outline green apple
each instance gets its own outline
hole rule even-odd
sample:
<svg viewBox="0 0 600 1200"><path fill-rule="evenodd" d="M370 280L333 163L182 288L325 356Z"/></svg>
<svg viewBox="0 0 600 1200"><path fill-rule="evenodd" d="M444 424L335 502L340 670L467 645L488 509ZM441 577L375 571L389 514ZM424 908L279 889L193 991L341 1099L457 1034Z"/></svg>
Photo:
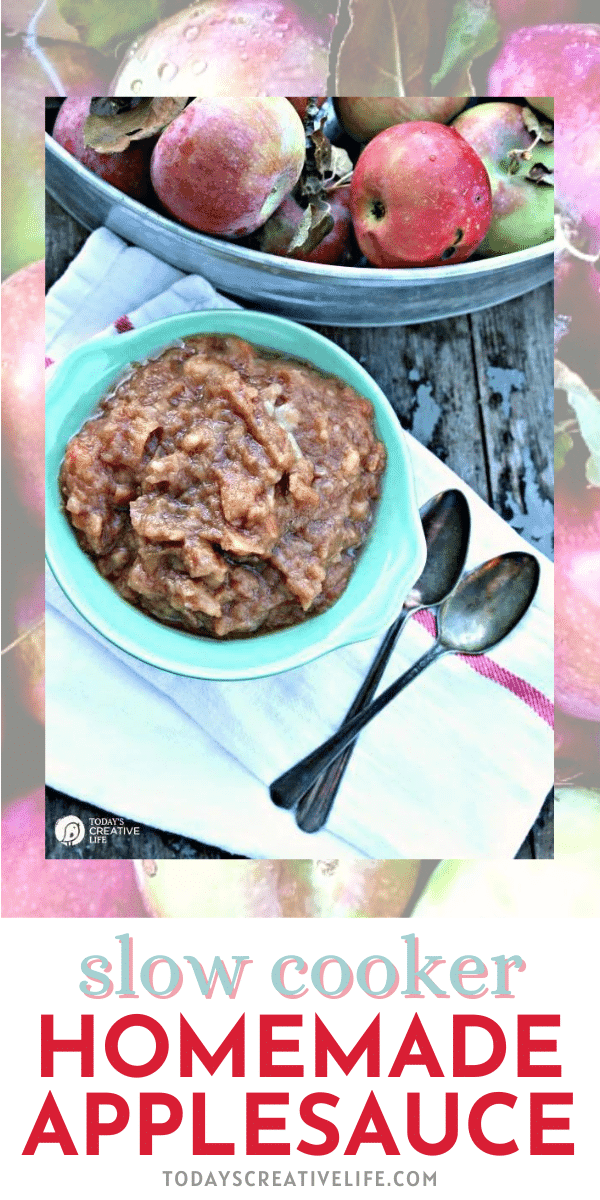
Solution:
<svg viewBox="0 0 600 1200"><path fill-rule="evenodd" d="M541 129L543 138L553 136L550 127L539 123L529 109L517 104L503 101L493 101L474 107L459 115L451 124L473 148L482 160L489 175L492 192L492 220L486 236L479 249L483 255L500 255L524 249L551 240L554 232L553 145L551 141L536 140L536 134L529 131L536 125Z"/></svg>
<svg viewBox="0 0 600 1200"><path fill-rule="evenodd" d="M155 917L392 917L403 915L415 887L420 863L414 860L256 860L197 860L164 859L137 862L138 880L148 912Z"/></svg>

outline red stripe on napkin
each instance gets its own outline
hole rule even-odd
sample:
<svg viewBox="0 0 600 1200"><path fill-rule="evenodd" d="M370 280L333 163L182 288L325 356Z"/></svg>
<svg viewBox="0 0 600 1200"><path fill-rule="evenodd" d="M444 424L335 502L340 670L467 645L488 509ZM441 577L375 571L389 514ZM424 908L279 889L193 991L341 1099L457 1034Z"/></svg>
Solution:
<svg viewBox="0 0 600 1200"><path fill-rule="evenodd" d="M473 656L459 655L462 660L472 669L484 677L495 682L509 691L520 699L526 704L543 720L552 728L554 724L553 709L553 704L545 695L528 682L495 662L486 655ZM436 636L436 625L435 618L431 612L421 611L416 614L416 619L432 636Z"/></svg>
<svg viewBox="0 0 600 1200"><path fill-rule="evenodd" d="M118 333L122 333L130 331L135 328L129 318L125 315L123 315L114 322L114 327Z"/></svg>

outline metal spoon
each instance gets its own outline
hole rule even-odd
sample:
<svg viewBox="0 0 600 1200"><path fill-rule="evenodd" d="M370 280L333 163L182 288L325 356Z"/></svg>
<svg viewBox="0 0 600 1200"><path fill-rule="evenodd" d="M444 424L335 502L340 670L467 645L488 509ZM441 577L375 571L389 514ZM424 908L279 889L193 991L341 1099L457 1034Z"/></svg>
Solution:
<svg viewBox="0 0 600 1200"><path fill-rule="evenodd" d="M492 648L512 631L525 614L533 599L539 583L539 564L531 554L512 552L487 561L463 577L454 591L441 605L438 616L438 636L432 647L407 671L360 713L341 727L335 734L309 755L274 781L270 789L271 799L280 806L291 807L308 789L319 775L378 713L406 686L437 659L448 653L479 655Z"/></svg>
<svg viewBox="0 0 600 1200"><path fill-rule="evenodd" d="M421 609L437 607L455 587L463 571L470 534L470 514L467 501L463 493L456 489L451 489L433 496L420 510L427 550L427 556L424 570L406 599L398 617L386 633L364 681L344 719L344 723L359 713L373 698L399 636L409 617ZM304 832L315 832L324 825L329 815L354 747L353 741L338 756L301 799L296 810L296 823Z"/></svg>

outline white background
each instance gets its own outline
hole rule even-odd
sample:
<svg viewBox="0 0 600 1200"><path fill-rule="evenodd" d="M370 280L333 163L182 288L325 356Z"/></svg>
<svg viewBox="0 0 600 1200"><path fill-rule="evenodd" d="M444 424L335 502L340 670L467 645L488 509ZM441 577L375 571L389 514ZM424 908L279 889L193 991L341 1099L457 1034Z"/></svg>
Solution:
<svg viewBox="0 0 600 1200"><path fill-rule="evenodd" d="M259 1169L295 1173L297 1187L287 1186L286 1196L300 1193L298 1171L383 1170L394 1195L515 1197L590 1194L595 1173L597 1127L594 1117L598 1072L598 921L504 920L265 920L79 921L4 919L4 1175L7 1195L31 1198L46 1194L51 1179L52 1194L105 1199L115 1187L125 1196L206 1196L206 1186L165 1186L163 1170L213 1172L219 1183L208 1194L269 1196L274 1188L222 1187L217 1171ZM384 954L399 968L400 986L387 1000L370 999L356 985L336 1003L315 993L308 976L286 975L290 987L308 982L309 994L300 1000L286 1000L271 986L271 967L278 958L296 953L311 965L323 955L337 954L354 969L368 955ZM152 1076L133 1080L116 1073L104 1056L104 1034L118 1018L134 1012L147 1012L166 1027L172 1047L165 1065ZM458 1080L452 1079L451 1020L453 1012L484 1014L503 1025L508 1047L505 1063L491 1076ZM229 1057L211 1078L197 1061L192 1079L179 1079L178 1031L181 1011L212 1052L243 1011L246 1015L247 1078L232 1080ZM346 1078L331 1058L328 1079L313 1078L315 1010L347 1053L379 1010L382 1024L381 1079L367 1080L364 1056ZM475 954L487 963L495 980L494 955L520 954L528 969L511 977L515 999L464 1000L451 989L448 973L453 960ZM575 1156L529 1156L528 1096L531 1091L574 1091L574 1108L547 1110L547 1115L570 1115L571 1131L545 1134L546 1140L575 1141ZM134 986L140 1000L89 1000L79 989L82 958L104 954L113 965L112 977L118 987L120 947L114 936L127 932L134 938ZM287 1131L262 1132L260 1139L291 1142L291 1156L244 1157L245 1091L290 1092L289 1108L263 1110L266 1116L287 1115ZM258 1013L302 1013L302 1029L279 1029L274 1036L300 1039L300 1051L274 1060L305 1063L304 1079L258 1077ZM533 1037L558 1039L557 1055L537 1054L537 1061L562 1063L562 1078L517 1079L516 1022L518 1013L561 1013L561 1029L534 1030ZM40 1013L55 1014L55 1037L79 1038L81 1012L95 1015L95 1078L81 1079L79 1054L57 1054L54 1079L40 1079ZM155 1140L153 1157L138 1156L138 1098L140 1091L168 1091L183 1101L184 1119L177 1133ZM130 1124L121 1134L101 1139L99 1157L85 1156L85 1092L106 1090L122 1094L131 1106ZM419 1156L406 1138L406 1091L421 1091L422 1136L433 1142L442 1136L444 1092L459 1092L459 1136L455 1149L439 1157ZM328 1157L310 1157L294 1151L301 1137L318 1143L323 1135L305 1127L298 1116L299 1099L313 1091L330 1091L341 1097L337 1107L317 1110L340 1128L340 1147ZM466 1131L469 1108L476 1097L499 1089L519 1096L515 1109L494 1108L484 1120L484 1132L500 1142L515 1136L520 1152L506 1157L490 1157L473 1146ZM353 1158L342 1154L371 1088L375 1092L401 1154L387 1159L380 1146L363 1146ZM441 1001L426 993L419 1002L405 997L406 946L402 934L417 933L422 954L441 954L446 961L432 976L452 997ZM386 1078L414 1012L418 1011L446 1078L430 1080L424 1066L408 1066L399 1080ZM57 1145L41 1145L32 1158L21 1154L48 1089L53 1092L80 1155L66 1158ZM194 955L208 971L216 954L232 969L231 955L251 956L235 1000L227 999L218 983L212 1000L203 998L184 955ZM165 1001L153 998L141 987L139 973L145 958L166 953L182 967L185 981L178 995ZM219 1159L193 1158L191 1150L191 1092L207 1091L207 1139L236 1142L236 1155ZM125 1034L120 1047L124 1057L141 1062L152 1052L150 1034ZM396 1188L391 1180L396 1170L436 1173L436 1185ZM302 1195L357 1195L329 1184L310 1188L307 1179ZM487 1043L473 1039L473 1053L487 1054ZM165 976L156 973L156 987L164 986Z"/></svg>

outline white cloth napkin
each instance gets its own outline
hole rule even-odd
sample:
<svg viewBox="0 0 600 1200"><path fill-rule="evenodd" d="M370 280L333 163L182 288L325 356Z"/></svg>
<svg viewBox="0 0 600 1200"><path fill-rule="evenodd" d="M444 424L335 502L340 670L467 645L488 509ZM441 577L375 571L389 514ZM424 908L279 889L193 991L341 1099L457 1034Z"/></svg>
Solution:
<svg viewBox="0 0 600 1200"><path fill-rule="evenodd" d="M423 858L512 858L531 826L552 783L553 747L549 710L553 671L552 566L542 556L540 592L521 626L484 661L474 660L490 679L459 658L446 657L424 673L361 734L326 830L310 836L298 831L292 814L275 809L269 800L267 783L335 731L360 684L378 644L371 642L340 650L313 664L270 679L222 684L186 679L149 667L112 647L78 615L50 575L47 581L47 781L57 789L133 820L190 836L237 854L268 858L402 857ZM135 327L176 312L232 305L198 276L186 276L102 228L94 233L47 297L47 356L54 363L78 344L110 327ZM468 566L510 549L525 548L523 540L444 465L408 435L420 504L441 489L461 485L471 504L473 527ZM413 618L405 629L385 678L389 682L431 645L431 631Z"/></svg>

